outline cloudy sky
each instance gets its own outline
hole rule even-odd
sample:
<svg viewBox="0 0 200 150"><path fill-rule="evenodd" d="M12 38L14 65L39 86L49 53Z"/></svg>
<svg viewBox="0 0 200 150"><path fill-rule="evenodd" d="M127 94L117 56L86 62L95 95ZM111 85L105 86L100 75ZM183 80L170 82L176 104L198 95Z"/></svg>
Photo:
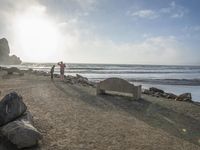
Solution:
<svg viewBox="0 0 200 150"><path fill-rule="evenodd" d="M87 63L99 63L158 64L173 64L200 65L200 17L199 0L108 0L0 0L0 38L4 37L8 39L10 45L11 53L19 56L24 62L56 62L62 60L66 62Z"/></svg>

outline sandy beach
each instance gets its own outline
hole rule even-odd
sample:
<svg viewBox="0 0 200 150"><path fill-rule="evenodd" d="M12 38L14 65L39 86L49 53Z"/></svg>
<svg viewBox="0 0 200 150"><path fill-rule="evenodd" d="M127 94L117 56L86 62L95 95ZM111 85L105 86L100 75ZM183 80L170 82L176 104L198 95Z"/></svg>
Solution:
<svg viewBox="0 0 200 150"><path fill-rule="evenodd" d="M96 96L96 87L84 86L76 84L72 85L61 81L58 77L52 82L48 76L41 76L25 73L25 76L13 75L5 75L5 72L0 72L0 84L1 98L11 91L15 91L22 95L24 101L33 115L36 128L42 133L43 137L38 146L27 150L196 150L200 149L200 105L196 103L181 102L165 99L142 95L142 99L138 100L132 100L129 96L106 95ZM15 150L15 147L9 146L7 149Z"/></svg>

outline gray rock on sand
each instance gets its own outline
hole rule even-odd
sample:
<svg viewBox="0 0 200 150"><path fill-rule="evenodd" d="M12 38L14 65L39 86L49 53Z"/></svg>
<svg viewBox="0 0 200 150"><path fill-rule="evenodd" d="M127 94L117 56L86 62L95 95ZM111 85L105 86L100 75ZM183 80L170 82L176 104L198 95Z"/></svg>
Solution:
<svg viewBox="0 0 200 150"><path fill-rule="evenodd" d="M81 84L85 86L89 85L90 86L94 86L94 83L88 80L89 79L78 74L76 74L77 81L80 85Z"/></svg>
<svg viewBox="0 0 200 150"><path fill-rule="evenodd" d="M153 87L152 86L149 90L147 89L144 90L143 93L144 94L153 96L158 97L163 97L164 93L165 95L164 91Z"/></svg>
<svg viewBox="0 0 200 150"><path fill-rule="evenodd" d="M164 91L160 89L153 87L152 87L148 89L150 90L148 91L151 91L155 93L164 93Z"/></svg>
<svg viewBox="0 0 200 150"><path fill-rule="evenodd" d="M16 67L10 67L12 68L8 68L6 69L7 73L11 75L12 74L16 73L20 75L24 75L23 71L22 71Z"/></svg>
<svg viewBox="0 0 200 150"><path fill-rule="evenodd" d="M0 126L4 125L10 122L19 117L25 112L27 108L23 101L22 97L20 96L15 92L11 92L11 93L6 95L0 102Z"/></svg>
<svg viewBox="0 0 200 150"><path fill-rule="evenodd" d="M153 92L147 89L143 89L145 90L141 93L148 95L153 95Z"/></svg>
<svg viewBox="0 0 200 150"><path fill-rule="evenodd" d="M165 93L164 92L163 97L165 97L169 99L176 99L177 97L178 96L172 93Z"/></svg>
<svg viewBox="0 0 200 150"><path fill-rule="evenodd" d="M169 99L174 99L172 100L180 101L193 102L192 100L192 96L191 93L184 93L178 96L172 93L166 93L162 90L154 87L152 87L148 90L149 89L144 89L143 94L149 95L157 97L161 97Z"/></svg>
<svg viewBox="0 0 200 150"><path fill-rule="evenodd" d="M30 112L26 112L23 116L14 121L9 123L2 127L1 132L10 142L14 144L19 148L24 148L31 147L37 144L38 144L38 142L42 137L41 133L33 126L33 118Z"/></svg>
<svg viewBox="0 0 200 150"><path fill-rule="evenodd" d="M192 102L192 98L191 93L184 93L180 95L174 100L179 101L183 101Z"/></svg>
<svg viewBox="0 0 200 150"><path fill-rule="evenodd" d="M78 74L76 74L77 79L80 81L88 81L88 79L87 78L82 76Z"/></svg>

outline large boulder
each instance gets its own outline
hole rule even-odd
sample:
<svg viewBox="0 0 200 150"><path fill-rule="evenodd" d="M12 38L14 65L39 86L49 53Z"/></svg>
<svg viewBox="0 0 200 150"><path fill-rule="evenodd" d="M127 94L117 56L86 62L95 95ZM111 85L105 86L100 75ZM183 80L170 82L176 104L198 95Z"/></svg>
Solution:
<svg viewBox="0 0 200 150"><path fill-rule="evenodd" d="M178 96L172 93L165 93L164 92L163 97L170 99L176 99L177 97Z"/></svg>
<svg viewBox="0 0 200 150"><path fill-rule="evenodd" d="M14 120L19 117L25 112L27 108L23 101L22 97L15 92L11 92L11 93L6 95L0 102L0 126L4 125Z"/></svg>
<svg viewBox="0 0 200 150"><path fill-rule="evenodd" d="M192 102L192 97L191 93L184 93L180 95L174 100L179 101L183 101Z"/></svg>
<svg viewBox="0 0 200 150"><path fill-rule="evenodd" d="M10 67L12 68L8 68L6 69L7 73L11 75L12 74L16 73L20 75L24 75L24 72L19 69L16 67Z"/></svg>
<svg viewBox="0 0 200 150"><path fill-rule="evenodd" d="M31 147L37 144L38 142L42 137L41 133L33 126L33 118L30 112L26 112L23 116L14 121L9 123L2 127L1 132L10 142L14 144L19 148L24 148Z"/></svg>
<svg viewBox="0 0 200 150"><path fill-rule="evenodd" d="M88 81L88 79L87 78L82 76L78 74L76 74L77 80L81 82L82 81Z"/></svg>
<svg viewBox="0 0 200 150"><path fill-rule="evenodd" d="M21 61L19 57L15 56L16 55L9 56L10 52L9 44L8 43L7 39L3 38L1 39L0 40L0 64L4 64L8 65L15 64L21 64L22 61Z"/></svg>
<svg viewBox="0 0 200 150"><path fill-rule="evenodd" d="M154 92L151 91L147 89L144 89L144 91L142 91L142 93L148 95L152 95L153 97Z"/></svg>
<svg viewBox="0 0 200 150"><path fill-rule="evenodd" d="M94 86L94 85L91 81L87 80L89 79L78 74L76 74L76 79L78 83L84 86Z"/></svg>
<svg viewBox="0 0 200 150"><path fill-rule="evenodd" d="M0 150L18 150L18 148L7 139L2 135L0 135Z"/></svg>
<svg viewBox="0 0 200 150"><path fill-rule="evenodd" d="M149 91L152 91L154 93L162 93L163 95L164 91L163 90L153 87L149 88Z"/></svg>

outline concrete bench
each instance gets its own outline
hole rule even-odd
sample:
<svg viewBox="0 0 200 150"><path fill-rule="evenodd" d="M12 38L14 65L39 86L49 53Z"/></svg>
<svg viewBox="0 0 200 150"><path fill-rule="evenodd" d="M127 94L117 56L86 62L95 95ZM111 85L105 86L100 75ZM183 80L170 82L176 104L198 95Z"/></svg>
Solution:
<svg viewBox="0 0 200 150"><path fill-rule="evenodd" d="M137 86L135 86L132 84L131 84L127 81L123 79L117 78L109 78L97 84L96 94L98 95L101 94L105 93L105 91L111 91L123 93L130 93L132 94L134 99L140 99L141 97L141 85Z"/></svg>

